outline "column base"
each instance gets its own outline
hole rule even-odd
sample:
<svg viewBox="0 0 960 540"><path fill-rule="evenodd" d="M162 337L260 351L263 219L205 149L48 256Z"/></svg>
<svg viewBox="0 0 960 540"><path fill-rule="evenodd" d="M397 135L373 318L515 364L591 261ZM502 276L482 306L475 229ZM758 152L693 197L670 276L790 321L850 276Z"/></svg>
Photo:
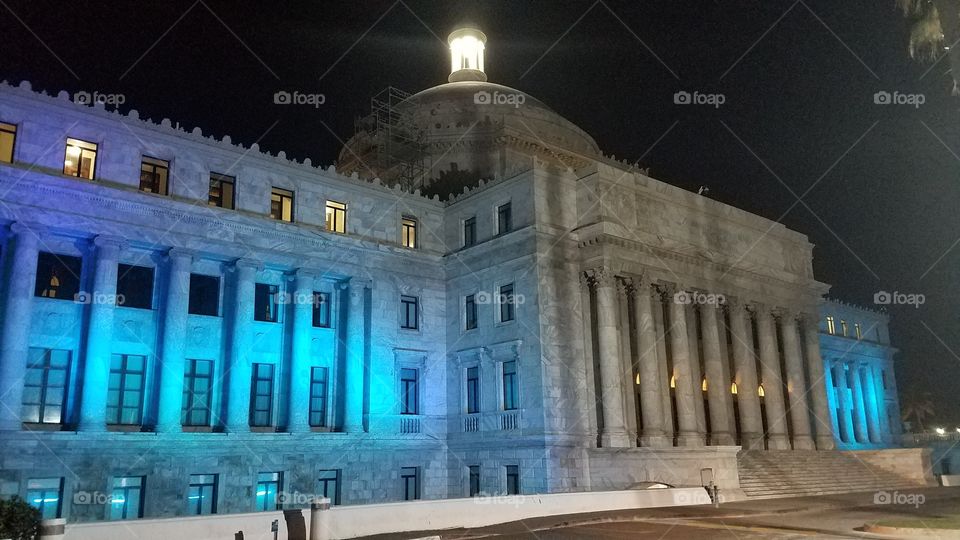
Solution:
<svg viewBox="0 0 960 540"><path fill-rule="evenodd" d="M768 434L767 446L769 450L790 450L791 448L790 442L785 434Z"/></svg>
<svg viewBox="0 0 960 540"><path fill-rule="evenodd" d="M228 433L250 433L251 431L250 426L246 424L242 425L237 425L231 426L227 425L225 431Z"/></svg>
<svg viewBox="0 0 960 540"><path fill-rule="evenodd" d="M794 436L793 443L793 450L812 450L816 449L813 439L809 436Z"/></svg>
<svg viewBox="0 0 960 540"><path fill-rule="evenodd" d="M345 425L343 428L343 432L348 433L363 433L364 429L362 424L357 424L353 425Z"/></svg>
<svg viewBox="0 0 960 540"><path fill-rule="evenodd" d="M77 425L77 431L82 432L91 432L89 433L105 432L107 431L107 427L105 423L86 423L82 422Z"/></svg>
<svg viewBox="0 0 960 540"><path fill-rule="evenodd" d="M832 450L836 449L836 444L835 439L831 436L818 436L816 440L816 446L817 450Z"/></svg>
<svg viewBox="0 0 960 540"><path fill-rule="evenodd" d="M601 433L601 446L604 448L622 448L633 447L634 445L631 441L629 435L625 432L615 432L611 433Z"/></svg>
<svg viewBox="0 0 960 540"><path fill-rule="evenodd" d="M640 446L642 447L659 448L672 447L672 438L668 437L665 434L659 433L653 434L644 434L640 436Z"/></svg>
<svg viewBox="0 0 960 540"><path fill-rule="evenodd" d="M761 450L765 449L765 443L763 435L760 433L741 433L741 446L743 450Z"/></svg>
<svg viewBox="0 0 960 540"><path fill-rule="evenodd" d="M681 447L700 447L705 446L705 434L694 432L690 432L686 433L682 432L677 436L677 445Z"/></svg>
<svg viewBox="0 0 960 540"><path fill-rule="evenodd" d="M155 428L155 432L160 433L182 433L182 425L178 422L174 424L157 424Z"/></svg>
<svg viewBox="0 0 960 540"><path fill-rule="evenodd" d="M715 433L710 433L710 444L713 446L735 446L735 439L732 434L724 432L719 432Z"/></svg>

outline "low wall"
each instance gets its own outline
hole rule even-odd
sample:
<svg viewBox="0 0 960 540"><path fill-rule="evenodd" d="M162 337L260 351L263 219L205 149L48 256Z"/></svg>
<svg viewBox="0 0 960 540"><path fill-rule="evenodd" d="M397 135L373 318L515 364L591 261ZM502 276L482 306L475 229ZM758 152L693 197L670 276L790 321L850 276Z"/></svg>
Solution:
<svg viewBox="0 0 960 540"><path fill-rule="evenodd" d="M904 448L900 449L893 449L850 451L844 452L854 456L868 464L888 471L915 482L920 485L935 486L939 485L932 472L931 452L930 448Z"/></svg>
<svg viewBox="0 0 960 540"><path fill-rule="evenodd" d="M310 510L286 511L292 522L289 528L282 511L266 512L136 520L92 522L88 523L68 524L65 531L64 540L128 540L132 538L140 540L235 540L235 533L243 531L245 540L272 539L271 524L274 520L278 520L279 530L279 538L291 540L307 540L310 517Z"/></svg>

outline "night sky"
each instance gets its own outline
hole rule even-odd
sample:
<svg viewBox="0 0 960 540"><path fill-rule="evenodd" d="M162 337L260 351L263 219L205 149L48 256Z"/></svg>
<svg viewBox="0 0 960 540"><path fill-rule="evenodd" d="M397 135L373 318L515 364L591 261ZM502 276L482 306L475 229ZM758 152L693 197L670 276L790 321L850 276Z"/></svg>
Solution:
<svg viewBox="0 0 960 540"><path fill-rule="evenodd" d="M877 290L926 295L924 306L891 306L893 343L900 348L896 368L903 402L929 391L942 426L960 427L960 332L958 318L960 266L960 98L951 97L946 62L933 66L912 61L907 53L909 25L890 0L716 1L435 1L249 2L208 0L113 2L0 0L0 79L32 81L34 89L122 93L127 99L121 110L136 108L142 117L164 118L248 145L258 141L262 149L329 165L353 130L353 120L369 111L369 97L390 84L412 92L445 82L449 67L445 37L459 22L472 21L488 34L487 69L490 80L529 92L593 135L605 152L649 167L653 176L692 191L705 184L712 198L778 221L809 236L814 245L815 278L833 285L830 296L870 307ZM327 102L319 108L274 105L273 94L279 90L324 94ZM727 103L720 107L674 105L673 95L679 91L724 94ZM874 104L875 92L924 95L922 106Z"/></svg>

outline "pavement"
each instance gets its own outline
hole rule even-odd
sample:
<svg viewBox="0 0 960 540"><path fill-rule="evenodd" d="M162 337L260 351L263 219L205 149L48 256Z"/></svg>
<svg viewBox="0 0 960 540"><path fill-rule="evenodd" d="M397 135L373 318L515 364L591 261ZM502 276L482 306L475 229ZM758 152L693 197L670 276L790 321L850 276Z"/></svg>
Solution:
<svg viewBox="0 0 960 540"><path fill-rule="evenodd" d="M876 539L905 538L867 533L860 530L864 525L886 519L904 517L915 518L934 517L960 510L960 486L903 490L885 498L890 502L881 504L875 501L876 492L807 497L751 500L727 503L720 506L692 506L629 510L535 518L474 529L457 529L438 531L422 531L366 537L375 540L409 540L419 538L438 538L442 540L466 540L483 538L544 540L646 538L653 540L668 539L704 539L725 538L736 539L770 538L779 539L808 538L871 538ZM928 531L926 538L938 538L936 531Z"/></svg>

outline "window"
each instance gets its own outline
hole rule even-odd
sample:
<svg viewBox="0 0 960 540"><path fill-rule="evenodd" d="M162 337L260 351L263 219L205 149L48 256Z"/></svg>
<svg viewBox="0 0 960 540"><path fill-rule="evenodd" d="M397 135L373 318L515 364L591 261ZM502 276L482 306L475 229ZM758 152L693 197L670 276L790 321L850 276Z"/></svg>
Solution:
<svg viewBox="0 0 960 540"><path fill-rule="evenodd" d="M274 511L280 509L279 498L279 494L281 487L282 477L282 473L278 472L258 473L256 491L256 511Z"/></svg>
<svg viewBox="0 0 960 540"><path fill-rule="evenodd" d="M57 424L62 423L69 373L70 351L49 349L29 348L27 371L24 380L22 407L22 421L26 423Z"/></svg>
<svg viewBox="0 0 960 540"><path fill-rule="evenodd" d="M314 292L314 298L312 322L313 327L324 328L329 328L331 325L331 298L329 293L319 292Z"/></svg>
<svg viewBox="0 0 960 540"><path fill-rule="evenodd" d="M420 498L419 487L419 468L415 467L403 467L401 470L401 476L403 495L403 500L417 500Z"/></svg>
<svg viewBox="0 0 960 540"><path fill-rule="evenodd" d="M480 465L472 465L468 467L469 497L475 497L480 495Z"/></svg>
<svg viewBox="0 0 960 540"><path fill-rule="evenodd" d="M469 247L476 244L476 217L471 217L464 220L463 225L463 247Z"/></svg>
<svg viewBox="0 0 960 540"><path fill-rule="evenodd" d="M279 310L278 302L279 286L270 284L256 283L255 286L254 318L256 321L269 322L278 322Z"/></svg>
<svg viewBox="0 0 960 540"><path fill-rule="evenodd" d="M318 493L323 497L329 498L331 505L340 505L340 470L320 470L318 481Z"/></svg>
<svg viewBox="0 0 960 540"><path fill-rule="evenodd" d="M142 417L146 357L135 355L113 354L111 358L110 374L108 388L107 413L107 423L114 425L140 425Z"/></svg>
<svg viewBox="0 0 960 540"><path fill-rule="evenodd" d="M886 370L881 370L881 377L882 387L885 391L888 387L887 376L887 374Z"/></svg>
<svg viewBox="0 0 960 540"><path fill-rule="evenodd" d="M79 292L82 263L82 258L44 252L40 252L38 256L36 281L35 282L35 296L42 297L69 300L76 300Z"/></svg>
<svg viewBox="0 0 960 540"><path fill-rule="evenodd" d="M228 209L235 209L235 177L224 175L216 173L210 173L208 200L208 205Z"/></svg>
<svg viewBox="0 0 960 540"><path fill-rule="evenodd" d="M417 248L417 219L410 217L403 217L401 227L401 242L404 247L409 248Z"/></svg>
<svg viewBox="0 0 960 540"><path fill-rule="evenodd" d="M188 314L215 316L219 316L220 278L216 276L211 276L199 274L190 274Z"/></svg>
<svg viewBox="0 0 960 540"><path fill-rule="evenodd" d="M211 413L211 393L213 373L213 361L189 359L186 362L183 388L182 415L182 426L209 426Z"/></svg>
<svg viewBox="0 0 960 540"><path fill-rule="evenodd" d="M466 371L466 406L468 414L478 413L480 411L479 394L479 366L468 367Z"/></svg>
<svg viewBox="0 0 960 540"><path fill-rule="evenodd" d="M256 427L267 427L272 425L272 409L274 377L274 364L267 364L255 363L253 366L251 400L252 401L250 409L251 413L250 425Z"/></svg>
<svg viewBox="0 0 960 540"><path fill-rule="evenodd" d="M26 502L40 511L42 519L55 519L61 517L61 505L63 485L63 478L44 478L42 479L29 479L27 483Z"/></svg>
<svg viewBox="0 0 960 540"><path fill-rule="evenodd" d="M465 297L465 330L477 329L477 307L475 295L469 295Z"/></svg>
<svg viewBox="0 0 960 540"><path fill-rule="evenodd" d="M166 195L168 194L169 166L170 162L146 156L143 156L141 165L140 182L139 189L145 192Z"/></svg>
<svg viewBox="0 0 960 540"><path fill-rule="evenodd" d="M855 334L856 337L859 341L863 337L861 324L858 322L854 324Z"/></svg>
<svg viewBox="0 0 960 540"><path fill-rule="evenodd" d="M0 122L0 162L13 163L14 152L17 129L17 125Z"/></svg>
<svg viewBox="0 0 960 540"><path fill-rule="evenodd" d="M513 321L515 317L515 304L514 285L511 283L499 287L498 295L499 313L499 322L506 322Z"/></svg>
<svg viewBox="0 0 960 540"><path fill-rule="evenodd" d="M409 296L401 295L401 316L400 327L403 329L414 330L418 329L418 298L413 296Z"/></svg>
<svg viewBox="0 0 960 540"><path fill-rule="evenodd" d="M97 152L97 145L93 143L82 141L77 139L67 138L66 145L66 153L63 172L65 175L92 180L95 176L95 167Z"/></svg>
<svg viewBox="0 0 960 540"><path fill-rule="evenodd" d="M510 232L512 229L512 207L510 201L497 207L497 233L501 235Z"/></svg>
<svg viewBox="0 0 960 540"><path fill-rule="evenodd" d="M286 222L293 222L293 209L294 193L291 191L274 187L271 193L271 204L270 217L273 219Z"/></svg>
<svg viewBox="0 0 960 540"><path fill-rule="evenodd" d="M419 414L418 409L418 370L411 368L401 368L400 374L401 410L401 414L414 415Z"/></svg>
<svg viewBox="0 0 960 540"><path fill-rule="evenodd" d="M114 477L110 505L110 519L115 520L137 519L143 517L142 511L144 491L144 476L136 476L134 477Z"/></svg>
<svg viewBox="0 0 960 540"><path fill-rule="evenodd" d="M520 492L520 486L519 467L515 465L505 466L506 478L506 491L507 495L518 495Z"/></svg>
<svg viewBox="0 0 960 540"><path fill-rule="evenodd" d="M347 208L346 204L328 200L326 204L325 216L326 228L328 231L342 234L346 232L346 212Z"/></svg>
<svg viewBox="0 0 960 540"><path fill-rule="evenodd" d="M326 425L327 376L327 368L323 367L311 367L309 417L309 425L315 427L322 427Z"/></svg>
<svg viewBox="0 0 960 540"><path fill-rule="evenodd" d="M124 264L119 264L117 282L117 304L125 307L145 309L152 309L153 303L154 270L152 267L136 266Z"/></svg>
<svg viewBox="0 0 960 540"><path fill-rule="evenodd" d="M832 335L836 334L835 320L833 316L827 316L826 318L827 328L827 332Z"/></svg>
<svg viewBox="0 0 960 540"><path fill-rule="evenodd" d="M518 408L517 368L517 361L508 361L502 363L503 377L503 406L504 410L514 410Z"/></svg>
<svg viewBox="0 0 960 540"><path fill-rule="evenodd" d="M188 515L200 515L215 514L217 511L217 498L218 474L200 474L198 475L190 475L188 497Z"/></svg>
<svg viewBox="0 0 960 540"><path fill-rule="evenodd" d="M848 335L848 326L846 321L844 320L840 320L840 322L841 332L842 336L847 337Z"/></svg>

